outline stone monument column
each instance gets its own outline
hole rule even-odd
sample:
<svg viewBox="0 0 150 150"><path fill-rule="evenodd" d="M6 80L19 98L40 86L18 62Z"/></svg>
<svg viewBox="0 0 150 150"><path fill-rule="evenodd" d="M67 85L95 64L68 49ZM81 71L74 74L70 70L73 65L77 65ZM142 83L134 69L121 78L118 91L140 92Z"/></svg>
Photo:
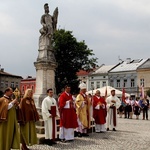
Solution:
<svg viewBox="0 0 150 150"><path fill-rule="evenodd" d="M58 8L56 8L52 17L49 13L49 7L47 3L44 5L45 13L41 18L41 23L43 27L40 30L41 35L39 38L39 53L36 62L34 62L34 65L36 69L36 87L34 97L36 107L40 108L41 106L42 101L47 95L47 89L52 88L54 92L56 91L55 88L55 70L57 66L57 65L54 54L53 43L53 34L56 29L58 13Z"/></svg>

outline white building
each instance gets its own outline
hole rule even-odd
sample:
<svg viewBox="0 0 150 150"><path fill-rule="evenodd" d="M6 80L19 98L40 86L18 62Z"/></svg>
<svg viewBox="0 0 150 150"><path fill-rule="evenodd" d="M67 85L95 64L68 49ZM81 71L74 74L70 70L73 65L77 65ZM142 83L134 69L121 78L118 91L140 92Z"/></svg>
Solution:
<svg viewBox="0 0 150 150"><path fill-rule="evenodd" d="M116 66L117 65L103 65L105 64L102 65L96 70L88 75L88 90L90 90L103 87L104 86L109 85L108 81L109 83L108 74L109 70L110 70Z"/></svg>
<svg viewBox="0 0 150 150"><path fill-rule="evenodd" d="M137 68L143 64L148 59L141 59L131 60L131 58L127 58L126 61L124 61L114 68L109 71L109 78L108 76L110 85L111 86L117 89L122 90L123 86L124 87L126 92L132 95L132 94L136 96L137 96L138 90L139 92L139 87L137 80Z"/></svg>

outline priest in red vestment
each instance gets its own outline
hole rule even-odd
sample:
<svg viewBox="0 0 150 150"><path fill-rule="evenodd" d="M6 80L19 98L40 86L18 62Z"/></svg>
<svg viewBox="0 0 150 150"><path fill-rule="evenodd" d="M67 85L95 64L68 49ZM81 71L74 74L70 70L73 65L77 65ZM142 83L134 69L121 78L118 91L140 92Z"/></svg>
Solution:
<svg viewBox="0 0 150 150"><path fill-rule="evenodd" d="M65 86L65 91L60 95L59 100L60 117L60 131L59 138L60 138L62 142L70 141L74 140L74 130L77 126L78 128L77 118L75 110L75 107L73 99L71 93L70 95L70 90L71 90L70 86L66 85L68 86Z"/></svg>
<svg viewBox="0 0 150 150"><path fill-rule="evenodd" d="M101 91L97 90L95 95L93 97L93 117L95 120L95 131L96 133L105 132L106 130L105 126L106 120L106 103L104 98L100 96L100 92Z"/></svg>

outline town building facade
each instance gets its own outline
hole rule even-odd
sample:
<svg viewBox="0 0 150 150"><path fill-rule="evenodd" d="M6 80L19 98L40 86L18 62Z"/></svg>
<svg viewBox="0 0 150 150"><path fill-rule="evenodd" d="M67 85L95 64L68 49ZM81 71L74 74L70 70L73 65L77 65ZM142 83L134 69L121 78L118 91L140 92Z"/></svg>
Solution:
<svg viewBox="0 0 150 150"><path fill-rule="evenodd" d="M119 90L125 89L126 93L129 93L130 95L139 96L139 87L137 73L137 68L146 62L147 59L140 59L132 60L129 58L127 58L126 61L124 61L119 65L111 70L110 70L108 74L109 82L110 86L111 86Z"/></svg>
<svg viewBox="0 0 150 150"><path fill-rule="evenodd" d="M89 76L88 78L89 72L84 70L79 70L81 71L77 72L78 79L80 82L84 82L86 85L88 90L88 86L89 78L88 80Z"/></svg>
<svg viewBox="0 0 150 150"><path fill-rule="evenodd" d="M109 70L115 67L115 65L103 65L105 64L102 65L94 71L90 73L89 72L88 78L89 82L88 80L88 88L86 89L91 90L92 90L103 87L107 85L109 85L108 72Z"/></svg>
<svg viewBox="0 0 150 150"><path fill-rule="evenodd" d="M33 90L33 93L35 93L36 83L36 78L31 76L29 76L26 78L21 80L20 87L21 94L22 96L25 92L25 90L29 88Z"/></svg>
<svg viewBox="0 0 150 150"><path fill-rule="evenodd" d="M150 59L136 59L132 60L129 58L125 59L127 60L121 62L116 65L104 65L104 64L90 72L85 71L83 70L79 70L81 71L77 72L78 79L82 82L86 83L87 87L87 91L92 90L106 86L111 86L117 89L122 91L123 87L124 87L126 93L128 93L131 95L138 96L140 95L141 87L142 86L144 87L144 91L146 94L146 91L150 89ZM13 89L17 88L21 91L22 96L27 88L31 88L35 94L36 84L36 78L31 76L26 77L28 78L23 79L21 76L13 75L4 71L4 69L0 69L0 91L2 94L7 87L12 87Z"/></svg>
<svg viewBox="0 0 150 150"><path fill-rule="evenodd" d="M9 87L14 88L12 89L18 88L19 90L20 86L20 83L23 78L20 76L11 74L4 71L4 68L0 68L0 92L1 94L0 95L2 96L6 88Z"/></svg>
<svg viewBox="0 0 150 150"><path fill-rule="evenodd" d="M150 59L147 59L146 62L137 68L137 83L139 86L139 93L140 93L142 86L144 90L145 95L146 93L146 91L150 89Z"/></svg>

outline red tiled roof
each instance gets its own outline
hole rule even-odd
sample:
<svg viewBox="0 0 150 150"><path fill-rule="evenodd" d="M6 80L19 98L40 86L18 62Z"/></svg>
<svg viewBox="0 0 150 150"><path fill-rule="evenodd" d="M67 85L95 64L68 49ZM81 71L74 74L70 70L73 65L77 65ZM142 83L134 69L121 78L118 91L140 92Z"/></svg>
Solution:
<svg viewBox="0 0 150 150"><path fill-rule="evenodd" d="M88 75L90 73L84 70L79 70L81 71L77 72L77 76L79 76Z"/></svg>

